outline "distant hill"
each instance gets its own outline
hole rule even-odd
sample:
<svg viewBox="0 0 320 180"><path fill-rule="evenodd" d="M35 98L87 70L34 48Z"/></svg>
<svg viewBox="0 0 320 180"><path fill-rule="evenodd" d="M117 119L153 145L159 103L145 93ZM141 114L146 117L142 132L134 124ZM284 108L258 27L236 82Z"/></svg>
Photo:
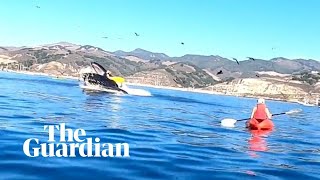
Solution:
<svg viewBox="0 0 320 180"><path fill-rule="evenodd" d="M113 52L114 55L123 57L128 56L133 56L146 60L164 60L169 58L170 57L163 53L156 53L148 51L138 48L130 52L121 51L121 50Z"/></svg>
<svg viewBox="0 0 320 180"><path fill-rule="evenodd" d="M216 84L217 84L217 81L213 79L210 75L201 69L195 66L182 63L176 63L168 66L164 66L151 70L142 71L134 74L134 75L128 77L131 81L131 82L161 86L173 86L187 88L201 88Z"/></svg>
<svg viewBox="0 0 320 180"><path fill-rule="evenodd" d="M188 54L181 57L174 57L167 60L169 60L179 62L186 62L191 63L203 69L210 68L215 68L221 66L223 66L229 64L233 64L233 62L226 58L225 58L218 56L210 56L194 55Z"/></svg>
<svg viewBox="0 0 320 180"><path fill-rule="evenodd" d="M10 47L4 46L0 47L0 70L12 69L13 70L25 70L44 73L56 76L70 76L79 77L79 73L82 68L86 67L92 62L96 62L100 64L117 76L125 77L127 82L160 86L164 86L190 88L199 88L203 90L207 90L230 95L253 97L266 97L291 101L303 101L307 98L309 102L313 103L316 98L320 96L320 62L308 59L288 59L281 57L265 60L260 59L239 61L239 66L235 61L219 56L208 56L188 54L180 57L170 57L163 53L156 53L141 49L136 49L130 52L118 51L114 52L110 52L101 48L89 45L79 45L66 42L58 42L60 43L47 44L34 47Z"/></svg>
<svg viewBox="0 0 320 180"><path fill-rule="evenodd" d="M211 56L189 55L184 56L175 58L171 58L170 60L180 62L189 62L199 67L204 69L208 69L212 71L217 70L222 68L229 72L237 72L248 73L258 71L273 71L285 74L304 71L313 71L320 70L320 62L315 60L293 59L293 60L282 58L276 58L269 60L262 60L260 59L239 61L239 65L234 61L218 56Z"/></svg>
<svg viewBox="0 0 320 180"><path fill-rule="evenodd" d="M296 80L308 83L308 84L313 85L317 83L318 81L319 83L320 77L320 72L313 72L315 73L309 72L302 72L304 73L295 74L292 78L292 80Z"/></svg>
<svg viewBox="0 0 320 180"><path fill-rule="evenodd" d="M183 63L161 63L169 57L162 53L154 53L140 49L137 49L129 53L118 51L114 54L97 47L89 45L78 45L65 42L60 42L58 43L50 44L34 47L1 48L0 54L12 61L2 61L5 62L18 62L20 65L12 64L7 68L14 69L18 69L22 67L31 71L46 73L59 76L60 75L78 76L80 69L87 66L92 62L97 62L113 73L114 75L128 77L135 77L139 76L140 79L148 79L153 72L165 72L156 77L164 82L166 78L170 77L167 84L168 86L183 87L203 87L217 83L211 76L201 69L191 64ZM3 62L1 68L5 68Z"/></svg>
<svg viewBox="0 0 320 180"><path fill-rule="evenodd" d="M223 78L230 77L243 77L241 78L250 77L255 77L257 71L273 71L277 73L286 74L291 74L296 72L311 71L320 71L320 62L315 60L307 59L288 59L281 57L275 58L268 60L257 59L253 60L241 60L239 65L234 61L224 57L211 55L212 56L195 55L189 54L179 57L170 57L165 54L161 53L155 53L141 49L137 49L131 52L119 51L113 52L114 55L124 57L129 56L133 56L142 60L151 60L170 61L175 62L190 63L202 69L208 70L210 73L214 74L220 70L222 70L226 73L220 76Z"/></svg>

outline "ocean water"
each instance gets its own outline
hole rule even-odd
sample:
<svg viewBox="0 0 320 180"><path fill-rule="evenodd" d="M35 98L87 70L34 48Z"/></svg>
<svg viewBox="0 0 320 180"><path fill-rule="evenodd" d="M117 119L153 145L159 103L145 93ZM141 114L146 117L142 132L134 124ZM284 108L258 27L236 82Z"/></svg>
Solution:
<svg viewBox="0 0 320 180"><path fill-rule="evenodd" d="M120 96L104 93L90 93L81 90L75 80L53 79L49 77L33 76L10 73L0 72L0 179L108 179L231 179L297 179L301 178L320 179L320 109L316 107L305 107L298 104L270 101L266 102L273 114L299 108L304 110L298 114L274 117L275 129L267 134L257 135L246 130L243 122L238 122L234 128L225 128L220 126L220 120L227 118L242 119L248 117L255 103L254 99L212 95L161 89L142 88L152 93L152 97L128 96ZM67 128L75 129L80 128L84 129L89 137L99 137L104 143L120 143L127 142L130 146L130 158L113 158L109 157L89 158L27 157L23 151L23 144L26 139L37 137L43 141L48 135L43 129L44 125L60 124L66 123Z"/></svg>

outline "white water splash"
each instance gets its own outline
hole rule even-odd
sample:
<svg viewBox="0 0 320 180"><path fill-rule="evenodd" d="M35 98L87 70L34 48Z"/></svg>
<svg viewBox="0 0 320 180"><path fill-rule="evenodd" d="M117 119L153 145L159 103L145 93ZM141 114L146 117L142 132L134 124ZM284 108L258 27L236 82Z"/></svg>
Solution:
<svg viewBox="0 0 320 180"><path fill-rule="evenodd" d="M109 89L101 87L102 86L92 85L88 85L80 84L80 86L79 84L80 88L90 91L101 91L115 94L120 95L124 94L123 92Z"/></svg>
<svg viewBox="0 0 320 180"><path fill-rule="evenodd" d="M122 89L126 91L128 94L138 96L152 96L150 92L142 89L136 89L130 88L126 86L125 85Z"/></svg>
<svg viewBox="0 0 320 180"><path fill-rule="evenodd" d="M89 85L79 84L80 88L93 91L100 91L107 92L119 95L125 94L122 92L118 91L104 88L100 86L96 85ZM130 88L125 85L122 85L121 89L125 91L130 95L141 96L152 96L150 92L142 89L138 89Z"/></svg>

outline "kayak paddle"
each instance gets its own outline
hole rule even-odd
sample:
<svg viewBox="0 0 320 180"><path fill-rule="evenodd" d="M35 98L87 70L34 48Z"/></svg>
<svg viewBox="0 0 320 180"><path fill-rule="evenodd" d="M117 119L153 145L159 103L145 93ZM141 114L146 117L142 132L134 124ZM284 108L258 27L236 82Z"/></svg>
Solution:
<svg viewBox="0 0 320 180"><path fill-rule="evenodd" d="M241 121L249 120L251 118L248 118L237 120L229 118L227 119L223 119L221 122L221 126L228 127L234 127L236 122ZM293 110L289 110L291 111L276 114L272 114L272 116L275 116L287 114L287 115L294 114L298 113L302 111L301 109L295 109Z"/></svg>

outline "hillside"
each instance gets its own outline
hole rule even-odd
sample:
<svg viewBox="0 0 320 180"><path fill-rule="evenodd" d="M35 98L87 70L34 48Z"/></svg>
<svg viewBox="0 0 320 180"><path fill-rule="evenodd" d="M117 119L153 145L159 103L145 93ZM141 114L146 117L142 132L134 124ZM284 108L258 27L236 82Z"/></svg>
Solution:
<svg viewBox="0 0 320 180"><path fill-rule="evenodd" d="M320 88L315 88L311 85L307 85L299 81L290 81L290 79L286 79L264 78L247 78L243 79L236 79L229 82L220 83L214 86L209 87L205 88L205 89L224 94L237 96L252 97L263 97L269 99L275 99L296 102L302 102L306 99L310 103L314 104L317 98L320 94Z"/></svg>
<svg viewBox="0 0 320 180"><path fill-rule="evenodd" d="M238 78L243 78L256 77L257 73L262 71L279 73L280 74L290 74L298 72L309 71L320 71L320 62L315 60L305 59L289 59L281 57L275 58L268 60L257 59L253 60L243 60L239 61L239 65L234 61L220 56L210 55L212 56L195 55L189 54L179 57L170 57L162 53L153 53L145 50L139 49L130 52L126 52L120 51L114 52L115 55L123 57L129 56L133 56L141 61L156 60L163 62L178 62L192 64L214 75L221 70L224 72L218 77L224 80L231 78L229 77Z"/></svg>
<svg viewBox="0 0 320 180"><path fill-rule="evenodd" d="M2 69L5 68L17 70L27 70L36 72L47 73L56 76L64 75L65 76L73 76L78 77L78 73L80 69L87 66L92 62L97 62L115 74L113 75L128 77L138 77L149 78L152 73L165 71L165 74L159 78L163 80L167 77L170 77L170 83L167 83L168 86L179 87L203 87L217 83L214 79L203 70L193 65L188 65L185 63L169 63L171 64L162 63L160 59L151 59L154 58L163 58L168 57L161 53L153 53L139 49L135 50L133 54L141 56L144 52L149 54L142 58L150 58L150 60L142 59L132 55L124 54L124 57L110 53L100 48L88 45L77 45L64 42L54 44L50 44L36 47L30 47L14 48L11 50L3 48L0 54L2 58ZM192 72L186 72L187 68L192 69ZM141 76L141 74L145 74L145 76Z"/></svg>
<svg viewBox="0 0 320 180"><path fill-rule="evenodd" d="M220 56L211 56L193 55L189 54L179 57L170 57L163 53L156 53L140 49L129 52L120 51L110 52L94 46L88 45L78 45L66 42L54 43L35 47L0 47L0 69L24 70L49 74L56 76L71 76L78 77L80 69L88 66L90 62L96 62L102 65L107 69L113 72L114 75L125 77L128 82L135 83L162 86L205 89L222 93L229 93L234 95L251 96L263 95L286 99L292 99L291 94L299 93L302 96L296 99L300 99L308 94L319 93L320 67L320 62L315 60L276 58L269 60L262 60L260 59L240 61L239 66L236 62ZM217 74L220 70L223 73ZM263 91L260 89L268 89Z"/></svg>
<svg viewBox="0 0 320 180"><path fill-rule="evenodd" d="M163 53L156 53L148 51L138 48L130 52L121 51L121 50L113 52L114 55L122 57L130 56L134 56L144 60L164 60L169 58L170 57Z"/></svg>
<svg viewBox="0 0 320 180"><path fill-rule="evenodd" d="M304 72L296 74L293 75L292 80L295 80L307 83L308 84L313 85L317 84L320 80L320 72L311 72L305 71L307 72Z"/></svg>
<svg viewBox="0 0 320 180"><path fill-rule="evenodd" d="M144 71L136 73L133 75L126 78L131 81L130 82L142 84L149 84L159 86L164 86L179 87L186 88L190 87L195 88L201 88L216 84L217 81L213 79L210 75L201 69L195 66L182 63L173 64L152 70Z"/></svg>

